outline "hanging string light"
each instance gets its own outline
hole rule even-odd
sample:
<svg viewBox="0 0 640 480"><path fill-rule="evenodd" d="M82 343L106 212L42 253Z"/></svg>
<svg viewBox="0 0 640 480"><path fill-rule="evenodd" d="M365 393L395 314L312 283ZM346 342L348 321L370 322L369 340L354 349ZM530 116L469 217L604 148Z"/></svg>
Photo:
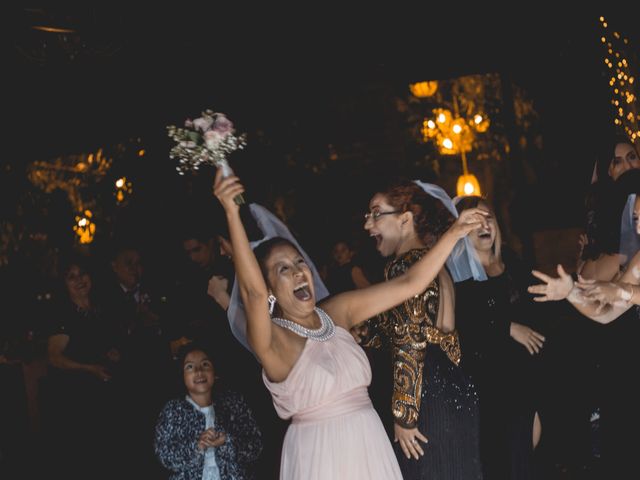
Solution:
<svg viewBox="0 0 640 480"><path fill-rule="evenodd" d="M116 189L115 190L116 202L119 204L123 203L127 196L132 193L132 183L127 178L123 176L123 177L119 178L115 181L115 185Z"/></svg>
<svg viewBox="0 0 640 480"><path fill-rule="evenodd" d="M466 153L472 150L476 134L485 132L489 129L490 121L486 114L478 112L466 118L460 115L460 111L457 91L453 91L452 96L453 112L445 108L432 109L433 117L424 119L422 129L423 138L424 142L433 141L436 145L439 152L444 155L460 155L462 163L463 174L458 178L456 190L458 196L469 195L482 195L478 179L468 171L468 167ZM414 88L415 84L410 87L415 96Z"/></svg>
<svg viewBox="0 0 640 480"><path fill-rule="evenodd" d="M637 97L635 93L635 78L631 66L631 60L628 55L631 51L628 39L616 31L611 32L605 19L602 15L599 19L603 32L600 41L606 52L604 62L608 69L608 83L612 92L611 104L614 109L614 123L617 127L621 128L634 144L640 135L640 129L639 125L640 117L638 113Z"/></svg>

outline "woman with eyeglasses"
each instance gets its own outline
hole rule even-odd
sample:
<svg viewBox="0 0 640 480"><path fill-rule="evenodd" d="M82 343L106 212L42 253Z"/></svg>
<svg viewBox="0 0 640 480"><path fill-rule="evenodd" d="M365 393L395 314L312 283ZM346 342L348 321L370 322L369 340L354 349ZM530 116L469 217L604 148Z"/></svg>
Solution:
<svg viewBox="0 0 640 480"><path fill-rule="evenodd" d="M370 401L367 388L371 380L371 370L366 355L348 332L353 326L396 305L424 290L436 275L459 239L483 224L484 212L477 209L467 211L447 230L429 252L400 278L332 296L317 305L315 278L311 263L292 241L274 235L252 250L234 197L245 190L236 177L223 178L218 171L214 192L224 208L229 226L238 287L246 316L246 336L249 345L262 365L264 382L272 395L276 410L282 419L292 419L283 444L280 479L306 479L393 480L402 478L397 460L383 426ZM451 454L466 457L470 452L460 451Z"/></svg>
<svg viewBox="0 0 640 480"><path fill-rule="evenodd" d="M393 368L393 389L391 406L396 454L404 477L408 480L430 478L461 480L482 479L479 450L478 415L478 399L474 385L458 366L461 358L461 351L455 327L453 281L441 262L437 271L419 292L367 322L366 328L360 328L362 346L390 348ZM454 218L441 202L428 194L416 182L399 179L379 190L370 200L364 227L375 240L377 249L382 256L390 257L385 270L386 282L398 282L414 267L429 256Z"/></svg>

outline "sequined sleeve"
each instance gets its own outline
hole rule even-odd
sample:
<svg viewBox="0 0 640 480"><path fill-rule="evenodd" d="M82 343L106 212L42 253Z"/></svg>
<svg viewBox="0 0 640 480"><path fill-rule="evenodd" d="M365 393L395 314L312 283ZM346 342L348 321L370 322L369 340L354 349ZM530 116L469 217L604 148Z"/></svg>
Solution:
<svg viewBox="0 0 640 480"><path fill-rule="evenodd" d="M362 347L369 348L381 348L386 338L388 338L388 332L387 332L384 324L385 320L382 316L376 316L352 328L352 332L358 337L358 341Z"/></svg>
<svg viewBox="0 0 640 480"><path fill-rule="evenodd" d="M426 292L406 301L401 305L388 312L388 322L393 326L392 339L393 383L392 412L395 422L404 428L413 428L417 423L420 406L424 361L427 345L424 326L425 319L424 306L431 296L437 300L437 284L435 283Z"/></svg>
<svg viewBox="0 0 640 480"><path fill-rule="evenodd" d="M414 428L418 420L422 390L424 361L428 343L438 344L455 364L459 363L460 352L457 334L453 333L445 334L435 327L439 308L440 286L436 278L424 292L411 298L389 311L383 314L381 324L389 326L393 361L393 383L392 412L395 423L405 428ZM426 252L426 250L413 250L389 263L385 273L387 279L394 278L402 274Z"/></svg>

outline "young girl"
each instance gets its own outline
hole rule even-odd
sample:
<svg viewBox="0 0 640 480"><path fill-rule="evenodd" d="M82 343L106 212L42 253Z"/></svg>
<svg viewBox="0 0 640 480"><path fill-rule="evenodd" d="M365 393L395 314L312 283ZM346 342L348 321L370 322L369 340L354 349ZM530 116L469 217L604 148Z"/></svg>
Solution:
<svg viewBox="0 0 640 480"><path fill-rule="evenodd" d="M262 448L261 434L250 410L242 396L234 392L221 390L213 391L215 376L214 365L206 348L195 343L189 343L180 350L179 360L187 393L184 398L169 401L163 409L156 424L155 441L155 452L163 466L171 471L170 480L224 480L228 479L241 480L254 478L247 466L260 455Z"/></svg>

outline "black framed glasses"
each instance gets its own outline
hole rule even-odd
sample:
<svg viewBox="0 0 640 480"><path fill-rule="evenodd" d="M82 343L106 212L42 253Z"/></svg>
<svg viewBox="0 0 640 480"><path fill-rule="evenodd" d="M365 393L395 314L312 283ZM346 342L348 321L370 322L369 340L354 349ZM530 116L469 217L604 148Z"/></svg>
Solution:
<svg viewBox="0 0 640 480"><path fill-rule="evenodd" d="M365 222L369 220L370 219L374 222L378 220L378 218L384 215L400 213L402 212L398 210L393 210L395 211L377 211L365 213L364 216Z"/></svg>

